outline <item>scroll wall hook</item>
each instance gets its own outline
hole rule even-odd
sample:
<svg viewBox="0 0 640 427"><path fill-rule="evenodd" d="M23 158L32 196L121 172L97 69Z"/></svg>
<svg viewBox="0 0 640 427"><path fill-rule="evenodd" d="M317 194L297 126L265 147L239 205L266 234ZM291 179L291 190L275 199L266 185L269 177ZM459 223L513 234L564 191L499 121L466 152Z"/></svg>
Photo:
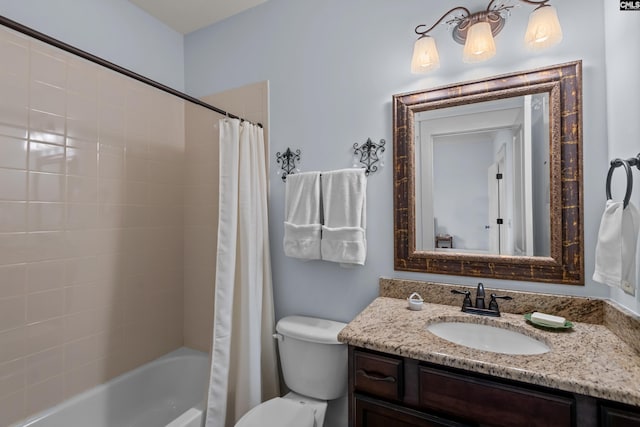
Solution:
<svg viewBox="0 0 640 427"><path fill-rule="evenodd" d="M277 152L276 155L277 163L281 164L281 168L278 172L281 176L282 181L286 183L286 178L289 174L293 174L299 171L295 163L300 161L301 150L299 148L294 152L288 147L284 153Z"/></svg>
<svg viewBox="0 0 640 427"><path fill-rule="evenodd" d="M354 166L358 166L357 162L365 167L365 173L367 176L371 173L376 172L379 167L375 164L380 162L379 166L383 166L381 160L381 156L385 150L384 145L387 143L382 138L378 144L372 142L369 137L366 142L359 146L356 142L353 146L354 150Z"/></svg>

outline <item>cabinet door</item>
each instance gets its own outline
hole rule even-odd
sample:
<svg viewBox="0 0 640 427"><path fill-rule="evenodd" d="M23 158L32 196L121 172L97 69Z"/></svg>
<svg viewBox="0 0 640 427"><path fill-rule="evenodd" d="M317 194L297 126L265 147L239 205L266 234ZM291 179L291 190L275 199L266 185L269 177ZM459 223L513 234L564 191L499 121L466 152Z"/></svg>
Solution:
<svg viewBox="0 0 640 427"><path fill-rule="evenodd" d="M463 427L468 425L458 423L405 408L382 401L364 396L355 394L355 427Z"/></svg>

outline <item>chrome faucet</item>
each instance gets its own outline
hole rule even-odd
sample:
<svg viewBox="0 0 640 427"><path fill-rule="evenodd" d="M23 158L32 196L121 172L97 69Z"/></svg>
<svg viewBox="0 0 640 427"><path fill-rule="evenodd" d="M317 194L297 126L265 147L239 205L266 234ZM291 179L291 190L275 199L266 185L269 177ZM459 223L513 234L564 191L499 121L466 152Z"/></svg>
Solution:
<svg viewBox="0 0 640 427"><path fill-rule="evenodd" d="M475 301L475 308L472 303L470 296L470 291L451 290L451 293L465 295L461 311L473 314L497 317L501 316L498 305L497 299L512 300L512 297L508 296L498 296L494 293L490 294L491 298L488 309L485 306L485 291L482 283L478 283Z"/></svg>

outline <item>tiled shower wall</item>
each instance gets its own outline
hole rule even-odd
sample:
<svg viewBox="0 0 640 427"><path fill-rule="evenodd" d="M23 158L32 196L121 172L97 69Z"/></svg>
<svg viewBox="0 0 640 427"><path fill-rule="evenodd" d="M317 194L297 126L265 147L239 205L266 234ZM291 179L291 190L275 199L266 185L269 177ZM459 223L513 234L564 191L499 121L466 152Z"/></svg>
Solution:
<svg viewBox="0 0 640 427"><path fill-rule="evenodd" d="M183 345L183 167L185 144L185 101L5 29L0 32L0 425L7 425Z"/></svg>
<svg viewBox="0 0 640 427"><path fill-rule="evenodd" d="M184 307L184 340L185 346L207 352L211 349L214 305L215 263L217 245L219 148L219 130L217 123L221 116L189 102L186 106L185 182L184 198L185 208ZM268 172L270 159L268 148L268 82L264 81L204 97L204 101L264 126L266 159Z"/></svg>

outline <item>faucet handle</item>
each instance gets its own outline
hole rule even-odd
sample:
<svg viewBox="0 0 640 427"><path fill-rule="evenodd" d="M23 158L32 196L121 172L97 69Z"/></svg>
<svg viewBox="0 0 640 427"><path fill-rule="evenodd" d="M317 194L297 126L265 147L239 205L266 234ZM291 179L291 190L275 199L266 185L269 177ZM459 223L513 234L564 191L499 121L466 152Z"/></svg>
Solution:
<svg viewBox="0 0 640 427"><path fill-rule="evenodd" d="M461 291L453 289L450 293L455 294L465 295L465 298L464 298L462 307L464 311L465 306L466 307L471 307L472 305L470 297L470 291Z"/></svg>
<svg viewBox="0 0 640 427"><path fill-rule="evenodd" d="M489 310L493 310L494 311L499 312L499 310L498 305L496 300L499 299L510 300L514 299L510 296L497 296L497 295L493 293L489 296L491 297L489 305Z"/></svg>

